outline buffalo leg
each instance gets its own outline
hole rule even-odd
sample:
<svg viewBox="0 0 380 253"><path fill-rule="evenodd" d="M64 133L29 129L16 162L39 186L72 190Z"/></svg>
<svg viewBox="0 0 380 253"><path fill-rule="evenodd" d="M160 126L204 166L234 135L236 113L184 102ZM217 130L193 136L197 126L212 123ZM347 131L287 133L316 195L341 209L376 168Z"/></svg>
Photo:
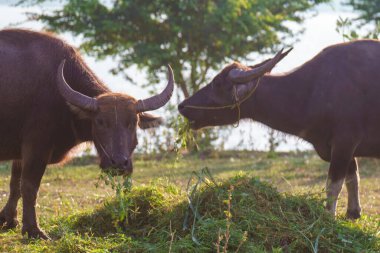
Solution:
<svg viewBox="0 0 380 253"><path fill-rule="evenodd" d="M10 184L10 194L7 202L5 206L0 213L0 227L5 227L3 228L10 229L15 227L18 225L17 216L17 204L19 199L21 195L20 190L20 180L22 167L21 166L21 162L17 160L14 160L12 164L12 170Z"/></svg>
<svg viewBox="0 0 380 253"><path fill-rule="evenodd" d="M361 210L359 194L359 183L360 179L358 166L357 161L356 159L353 159L349 167L345 177L345 184L347 189L348 195L348 205L347 212L346 214L347 218L354 219L360 218L361 214Z"/></svg>
<svg viewBox="0 0 380 253"><path fill-rule="evenodd" d="M23 152L27 154L23 158L23 168L21 178L21 192L23 203L23 219L22 234L28 234L28 238L36 238L49 239L49 237L40 229L38 225L35 207L38 192L42 177L45 171L47 163L47 156L41 156L34 154L29 150Z"/></svg>
<svg viewBox="0 0 380 253"><path fill-rule="evenodd" d="M339 146L335 144L332 148L331 159L327 182L326 184L327 202L326 208L335 216L336 212L336 208L339 195L341 191L345 177L351 162L353 158L353 153L354 149L352 145L349 144L339 143Z"/></svg>

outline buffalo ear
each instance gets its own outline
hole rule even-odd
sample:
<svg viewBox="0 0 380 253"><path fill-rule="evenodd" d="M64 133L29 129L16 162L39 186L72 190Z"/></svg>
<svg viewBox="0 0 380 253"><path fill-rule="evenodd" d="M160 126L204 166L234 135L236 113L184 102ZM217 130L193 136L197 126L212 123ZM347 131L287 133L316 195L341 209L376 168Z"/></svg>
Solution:
<svg viewBox="0 0 380 253"><path fill-rule="evenodd" d="M139 120L138 124L141 129L144 129L157 127L163 123L163 119L160 117L158 117L148 113L139 113Z"/></svg>
<svg viewBox="0 0 380 253"><path fill-rule="evenodd" d="M76 115L78 119L90 119L93 114L93 112L88 111L81 108L72 104L67 102L67 104L69 107L71 112L75 114Z"/></svg>

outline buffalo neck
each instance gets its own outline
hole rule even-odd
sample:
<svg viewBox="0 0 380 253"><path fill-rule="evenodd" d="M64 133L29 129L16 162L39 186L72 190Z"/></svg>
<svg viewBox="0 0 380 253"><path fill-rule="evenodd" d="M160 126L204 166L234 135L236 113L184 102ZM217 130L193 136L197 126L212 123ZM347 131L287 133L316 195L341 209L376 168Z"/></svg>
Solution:
<svg viewBox="0 0 380 253"><path fill-rule="evenodd" d="M92 97L96 97L102 94L106 93L110 91L96 75L91 70L83 61L77 61L71 60L65 67L65 72L64 72L66 80L73 89L85 95Z"/></svg>
<svg viewBox="0 0 380 253"><path fill-rule="evenodd" d="M266 125L272 128L289 134L298 135L305 129L305 107L307 102L308 94L307 84L303 84L304 80L297 79L297 74L292 73L279 76L266 75L261 78L259 86L254 94L242 108L242 116L245 118L250 118Z"/></svg>

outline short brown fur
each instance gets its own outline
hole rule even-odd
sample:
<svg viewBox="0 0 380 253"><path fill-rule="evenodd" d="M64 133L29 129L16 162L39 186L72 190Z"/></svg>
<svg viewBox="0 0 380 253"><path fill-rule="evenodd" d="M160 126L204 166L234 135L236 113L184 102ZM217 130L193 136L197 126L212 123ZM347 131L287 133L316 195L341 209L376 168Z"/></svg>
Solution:
<svg viewBox="0 0 380 253"><path fill-rule="evenodd" d="M359 175L356 157L380 157L380 81L380 42L376 40L362 40L329 46L312 59L291 72L280 75L273 75L267 74L246 83L234 83L229 77L230 71L237 68L245 70L255 68L263 63L251 67L247 67L239 63L234 63L226 67L214 78L212 82L184 101L178 107L180 112L189 119L194 129L210 126L233 124L241 118L253 119L270 127L289 134L297 136L311 143L322 159L330 162L326 189L328 200L327 208L334 214L338 197L344 180L348 191L348 200L347 217L352 218L360 218L361 210L358 191L359 183ZM258 88L248 100L240 105L240 115L237 108L232 109L208 110L197 109L194 107L217 107L234 103L234 86L238 95L245 94L259 82Z"/></svg>
<svg viewBox="0 0 380 253"><path fill-rule="evenodd" d="M112 93L96 76L89 68L75 49L60 39L51 34L17 29L0 30L0 161L13 160L9 199L7 203L0 213L0 227L11 228L17 225L17 214L16 209L19 198L23 199L23 222L22 233L32 237L49 238L38 226L35 209L38 189L47 164L60 162L72 148L82 142L93 141L101 159L101 167L106 169L111 167L122 173L132 173L132 154L137 144L136 129L137 123L143 128L156 126L160 123L161 119L145 113L137 113L135 107L136 99L126 94ZM85 110L69 103L65 100L57 87L57 74L59 65L66 59L63 76L72 89L91 98L96 98L99 107L97 112Z"/></svg>

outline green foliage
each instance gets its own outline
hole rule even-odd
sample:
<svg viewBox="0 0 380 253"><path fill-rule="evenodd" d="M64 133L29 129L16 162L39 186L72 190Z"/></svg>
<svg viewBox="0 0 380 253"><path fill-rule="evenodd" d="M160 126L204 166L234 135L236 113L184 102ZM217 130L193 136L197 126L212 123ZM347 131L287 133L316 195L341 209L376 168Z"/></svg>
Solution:
<svg viewBox="0 0 380 253"><path fill-rule="evenodd" d="M359 12L359 16L358 19L361 20L361 24L364 25L368 24L368 22L371 22L377 24L380 22L380 15L379 17L380 9L380 0L370 0L372 1L364 0L345 0L346 4L352 6L355 10Z"/></svg>
<svg viewBox="0 0 380 253"><path fill-rule="evenodd" d="M74 214L68 217L59 220L59 226L66 228L61 231L55 231L56 241L48 247L53 247L59 252L113 252L168 252L169 247L174 252L214 252L218 250L227 252L286 252L375 252L380 250L380 240L376 236L376 230L369 229L365 232L354 223L335 219L323 209L323 200L317 195L287 195L278 193L273 187L256 179L241 175L217 184L205 184L197 190L196 194L199 201L198 211L201 217L197 222L193 224L198 244L194 242L190 228L183 231L182 224L188 203L184 193L175 185L158 183L144 186L133 187L124 197L136 205L135 211L130 214L129 221L124 230L120 231L111 224L115 224L114 217L110 212L108 207L100 207L92 211ZM118 201L110 201L116 208Z"/></svg>
<svg viewBox="0 0 380 253"><path fill-rule="evenodd" d="M179 116L177 120L175 122L177 131L177 135L175 143L176 147L175 148L177 152L182 148L186 148L185 149L189 147L189 145L194 145L196 149L198 149L196 140L193 131L191 131L189 120L183 117Z"/></svg>
<svg viewBox="0 0 380 253"><path fill-rule="evenodd" d="M131 176L123 177L118 177L109 173L103 173L99 175L99 180L103 180L106 185L110 185L115 192L115 197L113 203L105 202L105 208L111 213L114 223L123 227L124 228L128 222L128 218L132 204L127 195L130 191L132 186L132 180ZM95 186L99 186L98 182Z"/></svg>
<svg viewBox="0 0 380 253"><path fill-rule="evenodd" d="M350 18L345 18L339 17L336 23L336 31L340 34L342 35L342 39L343 41L350 40L354 40L359 38L359 36L355 30L351 30L352 24L352 20L348 19Z"/></svg>
<svg viewBox="0 0 380 253"><path fill-rule="evenodd" d="M10 164L8 163L0 163L0 171L5 171L9 170Z"/></svg>
<svg viewBox="0 0 380 253"><path fill-rule="evenodd" d="M337 31L342 34L343 40L353 40L361 38L378 39L380 34L380 15L379 17L380 9L380 0L373 0L369 1L365 0L345 0L344 2L346 6L351 6L354 10L358 12L358 16L352 19L339 17L337 21Z"/></svg>
<svg viewBox="0 0 380 253"><path fill-rule="evenodd" d="M347 193L343 190L338 207L338 216L335 221L323 208L324 200L323 186L325 182L327 163L322 162L314 152L288 153L278 153L274 159L267 159L267 153L230 151L213 153L201 160L195 155L188 155L177 161L176 155L161 157L135 156L134 186L124 194L124 203L128 203L128 223L120 224L118 215L120 203L116 194L117 189L129 189L129 185L123 186L124 178L109 178L118 181L105 185L105 179L99 180L99 170L96 164L67 165L59 168L48 168L42 181L37 210L41 227L55 240L48 242L37 240L26 240L21 237L21 228L0 232L0 252L129 252L161 252L189 252L216 252L219 238L220 251L223 252L227 230L229 235L228 252L235 252L240 247L239 252L317 252L379 252L380 230L379 216L378 179L380 175L377 159L361 159L361 197L364 216L356 221L345 220L341 215L345 212ZM194 191L193 203L199 202L198 211L201 218L195 223L194 234L201 245L197 245L192 239L191 233L194 216L190 212L188 229L183 230L183 224L189 204L186 186L191 175L193 175L192 186L201 178L203 183ZM0 192L7 194L9 187L10 166L8 169L0 170ZM200 168L208 166L213 178L206 171L194 173L194 168ZM0 195L0 207L6 203L6 196ZM112 183L118 187L112 189Z"/></svg>
<svg viewBox="0 0 380 253"><path fill-rule="evenodd" d="M213 142L217 140L219 135L218 133L218 129L203 129L196 131L194 131L191 129L189 120L181 116L178 116L171 126L173 129L177 129L176 137L175 142L175 146L174 150L178 153L182 150L195 151L195 152L200 151L206 152L210 151L211 147L213 146ZM226 128L223 130L227 131L230 130Z"/></svg>
<svg viewBox="0 0 380 253"><path fill-rule="evenodd" d="M108 56L114 57L119 64L111 72L124 74L129 80L133 80L124 70L130 66L135 65L146 70L149 80L145 86L151 91L155 91L159 80L163 79L166 64L170 63L174 71L176 83L183 96L187 97L197 91L208 79L211 70L217 70L228 61L235 60L248 60L251 52L268 52L285 43L291 43L301 30L292 30L288 28L288 23L301 23L307 15L304 13L316 5L330 0L208 0L204 1L196 0L181 0L177 1L167 0L113 0L109 1L93 0L89 1L65 0L62 7L50 13L35 13L30 15L30 19L42 21L48 29L58 32L70 32L82 39L81 48L87 53L101 59ZM219 136L212 130L206 130L200 134L195 134L198 145L192 143L191 148L210 148L212 143ZM21 0L20 3L40 4L50 0Z"/></svg>
<svg viewBox="0 0 380 253"><path fill-rule="evenodd" d="M32 18L43 22L52 30L59 32L70 32L83 38L82 49L92 55L102 58L106 56L118 56L119 66L113 72L120 72L134 64L147 68L151 80L159 79L157 70L169 63L173 66L177 83L185 96L199 89L200 85L204 83L209 70L219 68L221 64L230 59L246 59L249 53L255 51L263 52L283 43L282 39L296 34L285 25L285 21L300 23L304 18L304 12L318 4L329 0L299 0L295 1L275 0L245 0L233 1L209 0L205 1L193 0L180 1L162 0L157 1L143 0L121 0L105 1L93 0L89 1L67 0L62 7L52 13L34 14ZM39 3L47 1L35 0L25 0L21 3Z"/></svg>

